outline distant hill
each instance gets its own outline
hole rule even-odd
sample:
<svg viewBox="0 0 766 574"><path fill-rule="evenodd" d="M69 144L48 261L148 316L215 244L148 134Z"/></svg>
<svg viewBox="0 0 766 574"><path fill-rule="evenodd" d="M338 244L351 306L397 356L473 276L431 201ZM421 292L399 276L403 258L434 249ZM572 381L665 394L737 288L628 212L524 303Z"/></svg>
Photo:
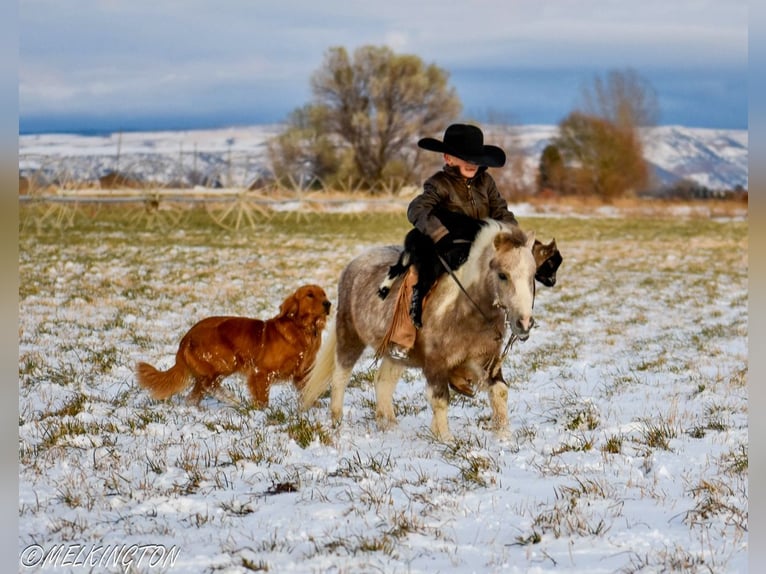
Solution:
<svg viewBox="0 0 766 574"><path fill-rule="evenodd" d="M647 131L644 136L645 157L654 166L658 176L663 177L663 183L669 184L679 179L687 179L712 189L733 189L738 186L748 189L748 132L744 130L691 129L679 126L660 126Z"/></svg>
<svg viewBox="0 0 766 574"><path fill-rule="evenodd" d="M96 181L112 172L118 172L134 179L171 184L176 183L227 186L246 186L269 172L265 143L282 129L277 124L202 130L112 133L104 135L34 134L19 136L19 169L22 176L35 175L46 181ZM728 130L661 126L645 130L643 134L647 161L651 163L660 184L667 185L686 180L711 189L748 188L748 132L744 130ZM531 125L488 129L502 130L513 140L516 152L524 155L528 173L535 173L541 152L556 133L556 125Z"/></svg>

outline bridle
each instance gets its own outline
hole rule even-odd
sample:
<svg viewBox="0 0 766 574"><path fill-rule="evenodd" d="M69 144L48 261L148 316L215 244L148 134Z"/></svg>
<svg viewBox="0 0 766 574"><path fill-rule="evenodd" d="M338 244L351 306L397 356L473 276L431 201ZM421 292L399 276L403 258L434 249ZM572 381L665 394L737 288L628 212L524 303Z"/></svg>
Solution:
<svg viewBox="0 0 766 574"><path fill-rule="evenodd" d="M497 340L502 341L505 334L495 326L495 321L490 318L487 315L470 295L460 281L450 266L442 256L437 253L437 256L441 264L468 300L484 319L486 322L494 328L498 335ZM499 357L499 364L502 364L510 351L515 341L520 338L509 328L510 334L502 352ZM532 306L533 310L536 292L536 287L534 277L532 283L533 297ZM504 325L509 325L508 312L504 307L505 317Z"/></svg>

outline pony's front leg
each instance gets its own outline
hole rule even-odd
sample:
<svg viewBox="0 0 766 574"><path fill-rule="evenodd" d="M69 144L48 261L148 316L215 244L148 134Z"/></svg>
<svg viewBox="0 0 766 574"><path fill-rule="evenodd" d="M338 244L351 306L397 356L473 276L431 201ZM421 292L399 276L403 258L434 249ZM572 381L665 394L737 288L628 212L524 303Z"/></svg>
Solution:
<svg viewBox="0 0 766 574"><path fill-rule="evenodd" d="M509 432L508 409L508 386L502 381L494 381L490 381L490 385L488 391L490 401L490 405L492 413L492 422L493 430L502 436Z"/></svg>
<svg viewBox="0 0 766 574"><path fill-rule="evenodd" d="M384 358L376 375L375 380L376 406L376 419L379 429L386 430L396 425L396 419L394 411L392 397L401 374L404 369L402 365Z"/></svg>
<svg viewBox="0 0 766 574"><path fill-rule="evenodd" d="M499 356L496 355L492 360L488 369L489 381L488 393L492 415L492 426L494 431L501 436L509 434L508 407L508 385L505 381L502 371L502 364Z"/></svg>
<svg viewBox="0 0 766 574"><path fill-rule="evenodd" d="M337 426L341 423L343 415L343 404L346 387L350 379L352 368L343 368L339 365L337 365L332 377L331 384L331 395L330 404L331 418L334 425Z"/></svg>
<svg viewBox="0 0 766 574"><path fill-rule="evenodd" d="M426 395L431 405L433 416L431 424L431 430L434 436L439 440L443 442L450 442L455 439L449 429L447 416L449 401L449 383L448 375L449 374L424 368L424 372L427 383Z"/></svg>

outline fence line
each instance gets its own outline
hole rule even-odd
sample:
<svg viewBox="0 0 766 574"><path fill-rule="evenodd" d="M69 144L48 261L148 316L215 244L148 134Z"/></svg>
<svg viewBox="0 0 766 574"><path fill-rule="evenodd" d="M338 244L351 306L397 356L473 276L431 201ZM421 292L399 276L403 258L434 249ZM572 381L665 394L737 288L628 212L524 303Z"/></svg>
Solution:
<svg viewBox="0 0 766 574"><path fill-rule="evenodd" d="M250 150L179 151L176 155L163 150L154 152L148 149L138 152L105 153L101 150L95 150L91 153L73 153L69 155L48 155L44 153L20 151L19 166L20 175L43 186L73 187L87 183L97 185L102 178L114 173L141 186L165 186L189 188L199 186L215 188L226 187L247 187L270 175L263 152L254 153Z"/></svg>
<svg viewBox="0 0 766 574"><path fill-rule="evenodd" d="M86 206L119 205L131 210L130 221L137 226L171 228L181 224L189 212L189 206L202 206L210 219L221 228L233 231L256 227L262 222L282 213L304 220L311 213L336 213L348 217L359 217L368 212L403 214L411 198L391 194L384 197L372 197L368 195L348 194L341 197L326 197L313 193L280 191L279 196L268 197L260 191L256 192L239 189L205 189L183 190L176 189L128 190L69 189L50 192L18 195L20 203L29 206L23 214L21 225L26 228L33 227L39 230L72 228L81 216L92 218L94 214L83 211Z"/></svg>
<svg viewBox="0 0 766 574"><path fill-rule="evenodd" d="M76 189L62 190L55 193L46 192L19 194L20 203L116 203L131 203L151 201L160 201L174 203L206 204L211 203L228 203L242 201L262 206L289 207L299 204L309 209L313 206L319 208L326 207L347 207L360 204L371 208L392 207L406 207L412 197L402 197L391 194L384 197L358 194L347 194L342 197L323 197L319 194L308 194L304 192L287 192L283 190L276 192L277 197L269 197L261 193L238 189L224 189L212 190L196 189L192 190L163 188L154 190L120 190Z"/></svg>

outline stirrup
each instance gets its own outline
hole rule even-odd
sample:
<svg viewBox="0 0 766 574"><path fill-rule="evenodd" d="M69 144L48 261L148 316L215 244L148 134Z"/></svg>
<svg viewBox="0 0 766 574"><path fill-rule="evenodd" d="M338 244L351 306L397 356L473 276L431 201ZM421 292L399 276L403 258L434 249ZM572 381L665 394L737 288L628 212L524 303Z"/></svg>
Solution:
<svg viewBox="0 0 766 574"><path fill-rule="evenodd" d="M389 357L400 360L405 360L409 358L409 349L397 344L393 343L389 346Z"/></svg>

